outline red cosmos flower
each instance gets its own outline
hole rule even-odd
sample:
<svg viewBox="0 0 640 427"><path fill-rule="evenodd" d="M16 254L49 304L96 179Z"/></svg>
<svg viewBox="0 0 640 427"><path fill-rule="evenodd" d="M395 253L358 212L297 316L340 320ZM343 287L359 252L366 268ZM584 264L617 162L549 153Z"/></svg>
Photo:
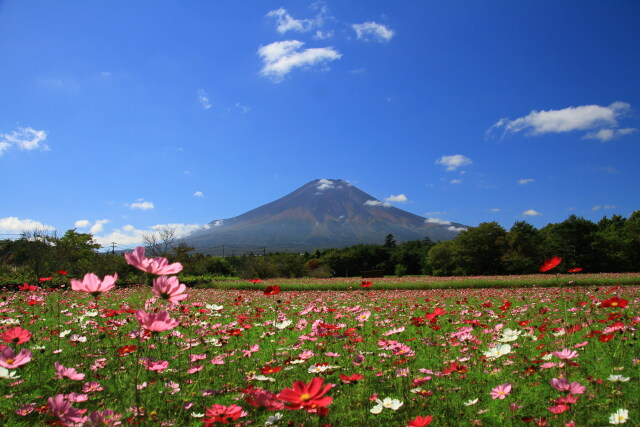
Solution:
<svg viewBox="0 0 640 427"><path fill-rule="evenodd" d="M25 291L35 291L39 290L39 287L34 285L31 285L27 283L23 283L25 284L19 286L19 289Z"/></svg>
<svg viewBox="0 0 640 427"><path fill-rule="evenodd" d="M270 365L266 365L265 367L259 369L263 375L269 375L278 372L282 370L282 368L278 366L271 367Z"/></svg>
<svg viewBox="0 0 640 427"><path fill-rule="evenodd" d="M358 381L363 379L365 377L361 374L354 374L350 376L344 375L345 374L340 374L340 379L341 379L343 383L348 384L353 382L354 384Z"/></svg>
<svg viewBox="0 0 640 427"><path fill-rule="evenodd" d="M614 333L609 333L611 334L603 334L599 335L598 340L601 342L607 342L611 340L614 336Z"/></svg>
<svg viewBox="0 0 640 427"><path fill-rule="evenodd" d="M362 281L361 283L361 287L365 288L370 287L374 284L373 283L372 281Z"/></svg>
<svg viewBox="0 0 640 427"><path fill-rule="evenodd" d="M568 269L567 272L570 273L576 273L582 271L582 268L578 267L573 267L575 268Z"/></svg>
<svg viewBox="0 0 640 427"><path fill-rule="evenodd" d="M32 335L28 330L24 329L19 326L7 329L0 336L3 342L8 343L21 344L25 343L31 339Z"/></svg>
<svg viewBox="0 0 640 427"><path fill-rule="evenodd" d="M284 403L279 400L276 395L269 391L259 388L256 389L249 385L249 389L241 390L248 395L245 396L245 401L249 404L257 408L264 408L270 411L276 411L284 409Z"/></svg>
<svg viewBox="0 0 640 427"><path fill-rule="evenodd" d="M267 287L264 291L264 295L277 295L280 291L280 287L277 285L273 285L275 286L267 286Z"/></svg>
<svg viewBox="0 0 640 427"><path fill-rule="evenodd" d="M116 350L118 355L118 356L122 357L130 353L132 353L136 351L137 347L134 345L125 345Z"/></svg>
<svg viewBox="0 0 640 427"><path fill-rule="evenodd" d="M247 281L250 281L248 282L255 284L260 283L263 281L260 279L251 279Z"/></svg>
<svg viewBox="0 0 640 427"><path fill-rule="evenodd" d="M68 273L67 271L63 270L57 270L56 273L60 275L67 275Z"/></svg>
<svg viewBox="0 0 640 427"><path fill-rule="evenodd" d="M540 272L546 272L554 268L559 265L562 261L562 258L558 256L553 257L545 260L544 263L539 269Z"/></svg>
<svg viewBox="0 0 640 427"><path fill-rule="evenodd" d="M414 419L407 422L407 427L423 427L429 425L433 420L433 416L429 415L425 416L418 416Z"/></svg>
<svg viewBox="0 0 640 427"><path fill-rule="evenodd" d="M229 424L231 420L232 422L243 416L243 411L241 407L234 404L229 406L215 404L206 409L205 417L202 421L205 425L205 427L212 427L216 423Z"/></svg>
<svg viewBox="0 0 640 427"><path fill-rule="evenodd" d="M323 379L319 377L314 377L308 385L301 381L295 381L292 389L286 388L278 394L278 398L290 404L286 408L291 410L300 409L304 409L311 413L315 412L319 409L328 406L332 401L332 397L328 396L323 396L335 385L331 384L323 385Z"/></svg>
<svg viewBox="0 0 640 427"><path fill-rule="evenodd" d="M42 283L47 281L52 280L53 277L52 276L48 277L40 278L38 279L39 283Z"/></svg>
<svg viewBox="0 0 640 427"><path fill-rule="evenodd" d="M625 308L628 304L628 300L623 299L616 296L613 297L601 302L600 307L604 307Z"/></svg>

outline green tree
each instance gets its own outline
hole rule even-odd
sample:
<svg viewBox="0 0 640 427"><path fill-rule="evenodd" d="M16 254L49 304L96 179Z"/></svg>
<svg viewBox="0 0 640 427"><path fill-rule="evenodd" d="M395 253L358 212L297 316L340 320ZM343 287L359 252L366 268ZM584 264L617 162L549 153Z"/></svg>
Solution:
<svg viewBox="0 0 640 427"><path fill-rule="evenodd" d="M542 256L542 238L537 228L525 221L516 221L505 237L505 251L501 258L502 263L506 272L510 274L523 274L536 272L540 264L540 260Z"/></svg>
<svg viewBox="0 0 640 427"><path fill-rule="evenodd" d="M454 241L445 241L436 244L428 251L427 258L427 263L431 271L434 276L448 276L457 274L458 270L455 257L456 251L456 245Z"/></svg>
<svg viewBox="0 0 640 427"><path fill-rule="evenodd" d="M597 268L598 262L598 252L596 247L595 238L598 227L595 223L582 217L571 215L564 221L557 224L549 224L540 230L544 240L543 246L544 250L544 255L540 260L554 256L559 256L563 258L563 267L568 268L579 267L591 270Z"/></svg>
<svg viewBox="0 0 640 427"><path fill-rule="evenodd" d="M505 244L506 230L496 222L485 222L476 227L472 227L460 233L455 239L456 257L456 264L464 275L485 275L502 274L504 270L502 263L502 258L505 252Z"/></svg>

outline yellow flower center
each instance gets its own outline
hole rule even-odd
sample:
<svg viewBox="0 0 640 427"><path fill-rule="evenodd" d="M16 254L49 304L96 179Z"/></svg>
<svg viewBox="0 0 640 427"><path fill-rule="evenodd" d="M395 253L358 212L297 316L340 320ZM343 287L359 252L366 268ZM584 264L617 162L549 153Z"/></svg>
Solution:
<svg viewBox="0 0 640 427"><path fill-rule="evenodd" d="M6 363L9 364L13 364L15 360L13 359L6 359Z"/></svg>
<svg viewBox="0 0 640 427"><path fill-rule="evenodd" d="M307 393L303 393L300 397L301 400L303 401L307 401L311 399L311 395Z"/></svg>

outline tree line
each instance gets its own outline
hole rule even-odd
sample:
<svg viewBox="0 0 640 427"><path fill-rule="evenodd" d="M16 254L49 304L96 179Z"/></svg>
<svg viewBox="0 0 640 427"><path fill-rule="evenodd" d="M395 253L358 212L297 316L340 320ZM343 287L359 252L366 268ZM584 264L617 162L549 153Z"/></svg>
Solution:
<svg viewBox="0 0 640 427"><path fill-rule="evenodd" d="M563 257L563 263L556 271L565 271L572 268L581 268L586 272L629 272L640 271L640 211L636 211L628 218L617 215L602 218L598 223L573 214L561 223L551 223L540 229L524 221L517 221L508 231L496 222L485 222L461 232L453 241L433 242L428 238L400 243L390 233L381 244L360 244L342 248L327 249L301 253L273 253L225 257L199 254L168 230L159 230L158 235L145 238L148 256L162 256L184 265L183 277L193 276L200 277L223 276L244 278L307 277L319 278L361 276L403 275L494 275L535 273L544 260L553 256ZM138 271L127 264L121 254L99 252L100 246L89 233L78 233L74 228L60 237L42 232L30 232L15 240L0 240L0 284L31 282L51 277L54 283L63 274L72 277L82 277L87 271L100 275L118 273L121 282L135 283L145 280Z"/></svg>

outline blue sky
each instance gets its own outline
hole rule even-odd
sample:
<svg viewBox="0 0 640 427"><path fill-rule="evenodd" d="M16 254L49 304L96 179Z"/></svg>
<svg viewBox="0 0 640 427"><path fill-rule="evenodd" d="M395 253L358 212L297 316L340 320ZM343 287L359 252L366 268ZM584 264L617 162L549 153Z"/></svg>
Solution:
<svg viewBox="0 0 640 427"><path fill-rule="evenodd" d="M160 224L174 224L182 234L217 219L231 218L285 195L315 178L344 179L383 201L422 216L474 226L485 221L497 221L508 229L515 221L525 220L539 227L574 214L595 220L615 214L627 216L640 207L640 1L354 1L52 1L6 0L0 2L0 192L0 238L34 227L95 233L100 243L131 247Z"/></svg>

